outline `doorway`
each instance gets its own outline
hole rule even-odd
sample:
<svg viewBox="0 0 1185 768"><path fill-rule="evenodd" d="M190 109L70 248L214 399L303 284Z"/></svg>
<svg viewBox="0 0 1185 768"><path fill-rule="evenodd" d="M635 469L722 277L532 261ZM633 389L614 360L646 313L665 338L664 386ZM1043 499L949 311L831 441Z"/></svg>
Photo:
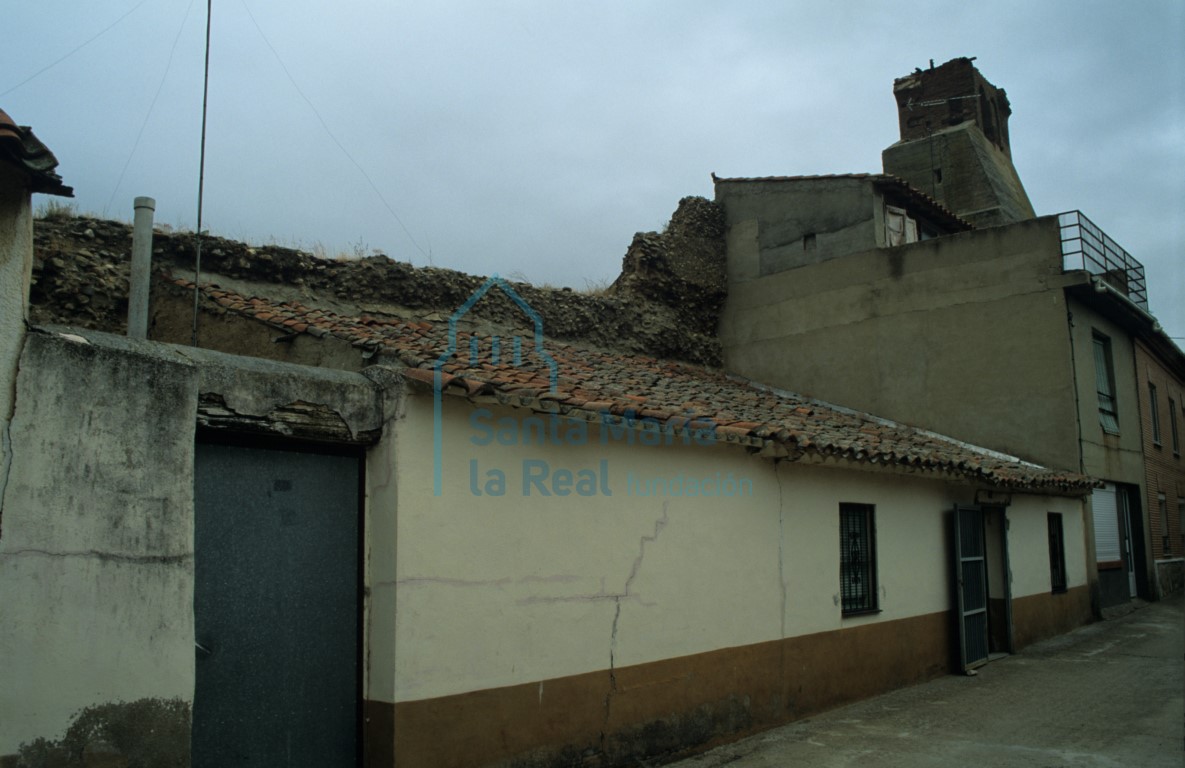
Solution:
<svg viewBox="0 0 1185 768"><path fill-rule="evenodd" d="M1008 522L1004 506L982 507L975 505L957 505L952 512L955 608L957 628L959 671L968 672L996 657L1012 652L1013 646L1010 583L1007 540Z"/></svg>
<svg viewBox="0 0 1185 768"><path fill-rule="evenodd" d="M237 765L298 766L356 766L359 752L360 656L359 606L360 456L198 443L195 458L195 692L192 733L192 766L201 768Z"/></svg>

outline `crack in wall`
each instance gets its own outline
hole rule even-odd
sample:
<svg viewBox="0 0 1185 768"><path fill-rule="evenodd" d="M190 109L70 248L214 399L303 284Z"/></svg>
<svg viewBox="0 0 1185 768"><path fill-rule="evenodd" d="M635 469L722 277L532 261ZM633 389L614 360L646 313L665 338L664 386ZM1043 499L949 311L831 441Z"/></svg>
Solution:
<svg viewBox="0 0 1185 768"><path fill-rule="evenodd" d="M617 689L615 659L622 600L631 598L630 589L640 570L646 549L646 544L655 542L669 521L668 513L669 501L664 501L662 505L662 516L655 521L653 534L640 537L638 554L633 563L621 593L613 596L615 603L615 610L611 628L609 655L609 688L606 694L604 708L604 720L600 735L600 752L604 754L606 733L609 727L612 698Z"/></svg>
<svg viewBox="0 0 1185 768"><path fill-rule="evenodd" d="M12 421L15 417L17 406L18 382L20 375L20 360L25 348L25 336L21 336L15 359L16 363L13 369L10 387L9 412L0 415L3 420L3 429L0 433L0 454L4 463L0 467L0 539L3 534L3 515L7 488L9 484L14 456L11 437L11 429ZM26 330L28 325L27 319L24 323Z"/></svg>
<svg viewBox="0 0 1185 768"><path fill-rule="evenodd" d="M34 548L25 548L4 552L0 552L0 556L38 556L52 558L95 558L105 562L158 565L171 565L189 562L193 559L192 553L172 555L139 555L105 552L97 550L53 551Z"/></svg>
<svg viewBox="0 0 1185 768"><path fill-rule="evenodd" d="M2 536L3 529L2 525L3 521L4 504L7 488L9 483L13 458L11 435L11 419L5 417L3 429L0 433L0 451L3 457L3 462L0 466L0 536Z"/></svg>

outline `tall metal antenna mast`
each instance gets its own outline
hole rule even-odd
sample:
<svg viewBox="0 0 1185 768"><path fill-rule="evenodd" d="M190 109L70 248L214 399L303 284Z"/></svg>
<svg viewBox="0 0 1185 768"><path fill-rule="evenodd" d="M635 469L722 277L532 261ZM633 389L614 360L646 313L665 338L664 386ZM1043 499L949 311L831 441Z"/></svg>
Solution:
<svg viewBox="0 0 1185 768"><path fill-rule="evenodd" d="M207 0L207 18L205 44L205 55L200 150L196 245L194 277L194 296L191 345L196 347L198 343L199 293L198 285L200 276L203 229L203 216L204 170L206 138L206 126L209 74L212 0Z"/></svg>

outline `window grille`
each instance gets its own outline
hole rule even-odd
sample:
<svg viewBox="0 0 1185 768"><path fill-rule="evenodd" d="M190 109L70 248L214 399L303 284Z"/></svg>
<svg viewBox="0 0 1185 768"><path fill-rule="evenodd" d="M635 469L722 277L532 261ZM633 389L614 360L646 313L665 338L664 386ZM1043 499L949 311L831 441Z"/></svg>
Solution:
<svg viewBox="0 0 1185 768"><path fill-rule="evenodd" d="M1061 513L1047 513L1051 587L1053 592L1064 592L1067 588L1064 548L1064 534L1062 517Z"/></svg>
<svg viewBox="0 0 1185 768"><path fill-rule="evenodd" d="M875 538L873 506L862 504L840 504L841 591L842 611L846 614L873 611L877 609L877 597L875 555Z"/></svg>

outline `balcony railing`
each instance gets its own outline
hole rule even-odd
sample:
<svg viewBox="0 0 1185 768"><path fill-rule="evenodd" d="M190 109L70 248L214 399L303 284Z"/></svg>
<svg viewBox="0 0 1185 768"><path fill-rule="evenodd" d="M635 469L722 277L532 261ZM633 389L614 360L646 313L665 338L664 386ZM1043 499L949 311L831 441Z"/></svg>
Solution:
<svg viewBox="0 0 1185 768"><path fill-rule="evenodd" d="M1058 215L1060 230L1063 271L1084 270L1099 277L1128 297L1131 301L1144 310L1148 310L1147 291L1144 267L1090 220L1079 211L1070 211Z"/></svg>

